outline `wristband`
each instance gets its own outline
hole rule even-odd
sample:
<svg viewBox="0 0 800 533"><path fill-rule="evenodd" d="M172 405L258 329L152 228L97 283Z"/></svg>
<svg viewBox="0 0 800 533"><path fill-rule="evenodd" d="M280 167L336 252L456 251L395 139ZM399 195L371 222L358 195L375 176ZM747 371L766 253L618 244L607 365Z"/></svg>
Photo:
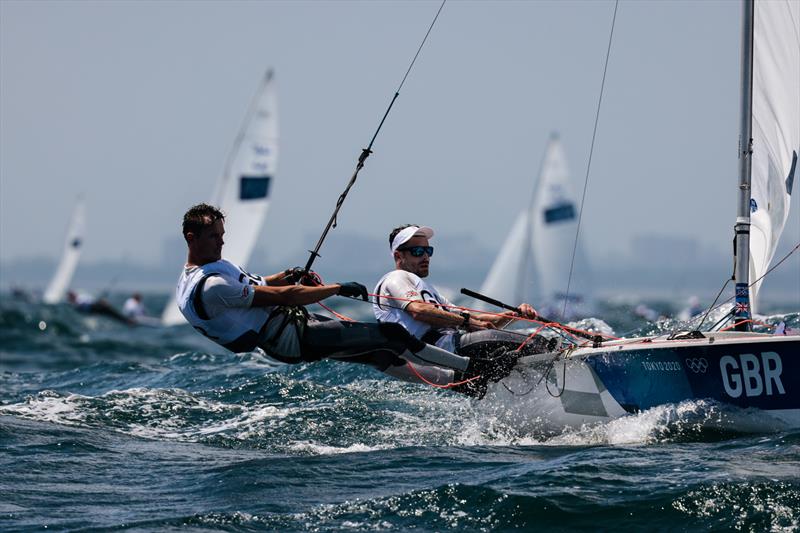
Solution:
<svg viewBox="0 0 800 533"><path fill-rule="evenodd" d="M471 319L470 313L466 312L463 312L459 314L463 317L463 321L461 325L464 329L468 329L470 324L470 317Z"/></svg>

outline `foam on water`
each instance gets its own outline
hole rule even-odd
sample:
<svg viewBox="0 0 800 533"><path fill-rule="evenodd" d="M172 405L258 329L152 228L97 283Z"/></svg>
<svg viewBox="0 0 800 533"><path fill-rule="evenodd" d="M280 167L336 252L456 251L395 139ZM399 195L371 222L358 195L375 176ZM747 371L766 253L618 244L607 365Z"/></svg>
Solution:
<svg viewBox="0 0 800 533"><path fill-rule="evenodd" d="M157 389L134 388L120 391L114 390L95 398L76 394L63 395L52 391L44 391L22 403L0 406L0 414L10 414L39 421L82 427L102 427L142 438L176 440L194 442L211 435L224 434L243 440L265 429L271 420L283 418L303 409L292 407L278 407L269 405L252 407L213 401L200 397L179 389Z"/></svg>
<svg viewBox="0 0 800 533"><path fill-rule="evenodd" d="M730 524L735 530L757 530L779 532L788 532L797 531L800 527L800 489L785 482L776 482L767 483L748 483L740 484L722 483L689 491L686 495L679 498L672 504L675 509L690 516ZM754 522L759 526L754 528Z"/></svg>
<svg viewBox="0 0 800 533"><path fill-rule="evenodd" d="M706 400L688 400L677 404L669 404L657 406L635 414L628 415L597 424L589 424L577 429L569 429L547 441L548 444L569 445L626 445L700 441L726 434L730 436L746 433L761 433L781 430L783 426L777 421L765 419L763 413L724 406Z"/></svg>
<svg viewBox="0 0 800 533"><path fill-rule="evenodd" d="M284 401L245 403L227 403L178 389L135 388L110 391L96 397L43 391L21 402L0 406L0 413L46 422L83 427L99 427L142 438L252 447L293 454L323 455L427 445L486 446L560 446L645 445L657 443L702 441L723 433L733 435L748 431L776 431L781 427L761 414L705 401L688 401L675 405L663 405L616 419L553 432L542 418L546 412L529 410L533 396L511 406L505 403L476 402L463 397L390 381L361 380L343 387L344 395L331 396L328 388L311 395L305 387L294 393L299 401L292 401L292 394L284 389ZM375 419L374 425L351 426L350 419ZM292 388L302 385L288 381L285 386Z"/></svg>
<svg viewBox="0 0 800 533"><path fill-rule="evenodd" d="M578 321L567 323L568 326L576 329L606 336L612 336L617 335L611 326L601 319L597 318L586 318Z"/></svg>
<svg viewBox="0 0 800 533"><path fill-rule="evenodd" d="M389 449L391 446L387 444L369 446L362 444L353 444L349 446L340 447L325 445L312 442L304 442L298 441L290 444L288 449L298 454L319 456L332 455L351 453L361 453Z"/></svg>

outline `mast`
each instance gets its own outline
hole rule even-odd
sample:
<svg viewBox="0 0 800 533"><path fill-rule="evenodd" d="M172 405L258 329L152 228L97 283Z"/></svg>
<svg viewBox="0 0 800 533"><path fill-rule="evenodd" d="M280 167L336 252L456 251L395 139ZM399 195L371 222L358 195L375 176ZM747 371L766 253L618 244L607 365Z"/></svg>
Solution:
<svg viewBox="0 0 800 533"><path fill-rule="evenodd" d="M734 259L735 297L734 318L736 323L751 318L751 311L749 291L750 233L752 143L753 46L753 38L754 0L743 0L741 52L741 82L739 156L739 172L738 185L739 191L736 222L735 226ZM750 323L746 322L735 328L741 331L750 331Z"/></svg>

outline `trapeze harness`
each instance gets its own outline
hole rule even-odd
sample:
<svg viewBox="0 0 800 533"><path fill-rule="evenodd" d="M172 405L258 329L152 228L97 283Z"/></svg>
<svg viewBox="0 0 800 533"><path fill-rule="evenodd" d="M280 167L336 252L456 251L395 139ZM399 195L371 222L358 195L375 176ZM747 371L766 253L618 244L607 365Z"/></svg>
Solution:
<svg viewBox="0 0 800 533"><path fill-rule="evenodd" d="M300 343L308 317L306 310L301 306L245 307L230 307L214 318L209 315L203 303L202 295L207 279L219 275L235 285L240 285L243 299L252 298L253 287L267 285L264 279L250 274L227 260L221 260L183 271L175 293L179 309L190 324L203 335L226 348L236 353L253 351L258 345L275 358L284 362L295 363L301 361Z"/></svg>

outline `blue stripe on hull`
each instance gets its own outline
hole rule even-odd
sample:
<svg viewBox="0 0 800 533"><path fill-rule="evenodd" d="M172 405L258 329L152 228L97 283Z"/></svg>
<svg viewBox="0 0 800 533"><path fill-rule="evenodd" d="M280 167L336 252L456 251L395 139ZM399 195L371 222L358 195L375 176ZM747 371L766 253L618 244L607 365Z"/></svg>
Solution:
<svg viewBox="0 0 800 533"><path fill-rule="evenodd" d="M603 353L587 356L585 362L591 366L614 399L628 412L634 412L658 405L693 399L712 399L742 407L767 410L780 409L800 409L800 339L792 342L768 342L656 348Z"/></svg>

